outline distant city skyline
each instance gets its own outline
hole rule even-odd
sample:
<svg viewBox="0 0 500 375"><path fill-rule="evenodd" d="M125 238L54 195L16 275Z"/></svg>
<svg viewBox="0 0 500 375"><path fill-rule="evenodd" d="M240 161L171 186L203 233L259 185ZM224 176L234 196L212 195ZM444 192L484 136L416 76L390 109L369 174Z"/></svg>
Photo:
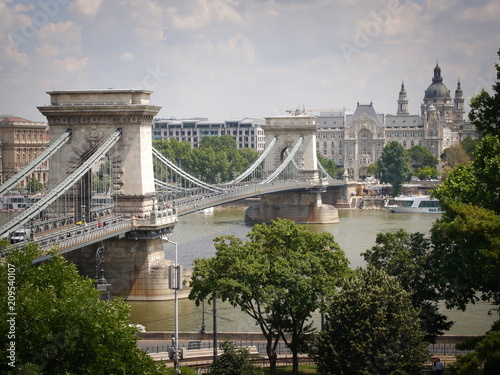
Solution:
<svg viewBox="0 0 500 375"><path fill-rule="evenodd" d="M162 107L158 118L206 117L212 120L249 117L255 118L282 115L302 104L310 109L355 110L357 103L372 103L378 113L396 113L398 94L403 79L408 97L410 114L418 114L426 88L431 84L437 59L441 68L444 82L452 96L460 79L468 112L470 99L482 89L490 90L496 78L494 64L498 62L497 52L500 45L500 0L435 2L430 0L309 0L169 0L104 1L100 0L0 0L0 46L3 53L0 62L0 114L9 114L35 121L46 121L36 107L50 104L46 91L83 89L132 88L152 90L151 102Z"/></svg>

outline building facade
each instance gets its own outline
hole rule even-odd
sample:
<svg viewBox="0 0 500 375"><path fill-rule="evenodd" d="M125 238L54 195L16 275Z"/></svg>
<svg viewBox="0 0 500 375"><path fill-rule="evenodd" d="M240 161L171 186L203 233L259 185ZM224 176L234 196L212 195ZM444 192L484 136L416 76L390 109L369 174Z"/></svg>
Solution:
<svg viewBox="0 0 500 375"><path fill-rule="evenodd" d="M8 178L16 173L26 166L45 150L48 142L48 128L46 124L42 122L35 122L9 115L0 116L0 156L1 160L0 167L0 183L4 183ZM45 186L47 185L48 173L48 163L44 164L31 175ZM25 187L29 180L25 180L20 183L20 188Z"/></svg>
<svg viewBox="0 0 500 375"><path fill-rule="evenodd" d="M230 135L236 140L237 148L251 148L260 152L264 150L265 146L265 137L263 129L261 127L264 123L264 119L255 119L247 118L235 120L215 121L210 121L206 118L193 118L189 119L155 119L153 125L153 140L170 139L176 139L180 141L186 141L190 143L192 148L198 148L203 137L209 137L226 135Z"/></svg>
<svg viewBox="0 0 500 375"><path fill-rule="evenodd" d="M398 141L406 150L417 145L426 147L438 159L444 150L450 146L458 144L467 136L477 140L480 136L472 124L465 121L464 97L460 81L458 81L454 98L451 98L450 92L445 85L441 76L441 69L437 63L431 85L425 90L420 115L410 115L408 109L408 100L403 81L398 97L396 115L377 113L372 104L358 104L353 113L341 112L321 112L315 121L320 125L317 137L317 151L325 157L335 161L336 165L345 169L349 172L350 177L356 179L365 174L368 166L379 159L386 144L392 141Z"/></svg>

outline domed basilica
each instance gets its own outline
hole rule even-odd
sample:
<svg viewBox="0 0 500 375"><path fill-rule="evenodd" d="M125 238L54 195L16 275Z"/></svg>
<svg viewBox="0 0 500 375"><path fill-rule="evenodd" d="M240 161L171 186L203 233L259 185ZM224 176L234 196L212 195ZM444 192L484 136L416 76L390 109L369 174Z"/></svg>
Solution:
<svg viewBox="0 0 500 375"><path fill-rule="evenodd" d="M465 120L464 96L459 79L454 97L451 97L450 90L444 85L440 66L436 63L431 85L425 90L420 115L409 115L408 100L404 84L402 81L397 102L397 111L395 115L377 113L372 104L357 104L354 113L340 112L321 112L315 121L319 126L317 137L317 151L326 158L334 160L338 167L342 167L348 171L351 178L356 179L365 174L368 166L380 158L384 145L392 141L397 141L406 149L419 145L426 147L438 158L446 148L459 143L466 137L477 139L479 135L473 126Z"/></svg>

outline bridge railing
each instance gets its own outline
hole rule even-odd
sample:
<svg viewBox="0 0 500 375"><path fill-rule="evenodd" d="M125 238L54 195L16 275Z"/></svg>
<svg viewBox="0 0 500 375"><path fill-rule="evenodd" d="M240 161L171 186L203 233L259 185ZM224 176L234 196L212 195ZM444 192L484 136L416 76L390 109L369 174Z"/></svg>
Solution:
<svg viewBox="0 0 500 375"><path fill-rule="evenodd" d="M56 246L60 251L104 238L120 232L124 232L133 228L133 218L125 219L118 217L105 220L101 227L95 222L86 224L61 233L36 240L35 242L39 244L42 251L45 252L49 251L52 247Z"/></svg>

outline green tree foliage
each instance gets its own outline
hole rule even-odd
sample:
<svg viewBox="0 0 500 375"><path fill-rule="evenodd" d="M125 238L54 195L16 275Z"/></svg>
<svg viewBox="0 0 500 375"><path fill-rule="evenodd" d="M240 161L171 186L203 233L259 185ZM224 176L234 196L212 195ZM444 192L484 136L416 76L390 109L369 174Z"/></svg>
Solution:
<svg viewBox="0 0 500 375"><path fill-rule="evenodd" d="M32 177L28 182L26 186L26 190L27 190L32 194L40 191L43 190L44 187L42 183L37 180L36 178Z"/></svg>
<svg viewBox="0 0 500 375"><path fill-rule="evenodd" d="M451 373L459 375L474 375L478 374L489 375L496 375L500 373L500 321L496 321L493 325L491 330L487 332L485 336L470 338L463 343L457 345L457 349L464 350L474 350L473 352L463 355L458 355L457 360L452 366Z"/></svg>
<svg viewBox="0 0 500 375"><path fill-rule="evenodd" d="M382 155L378 161L381 182L386 182L391 184L393 188L392 195L394 197L399 195L402 189L402 186L404 182L410 181L412 170L409 156L401 144L396 141L392 141L386 145L382 151Z"/></svg>
<svg viewBox="0 0 500 375"><path fill-rule="evenodd" d="M367 174L370 176L375 177L379 177L379 165L376 161L375 163L370 164L367 169Z"/></svg>
<svg viewBox="0 0 500 375"><path fill-rule="evenodd" d="M258 156L258 152L252 149L238 149L234 138L228 135L217 137L205 137L201 140L199 148L191 149L189 142L185 141L180 142L175 139L154 141L154 147L170 160L194 176L203 180L209 183L217 183L231 180L245 170Z"/></svg>
<svg viewBox="0 0 500 375"><path fill-rule="evenodd" d="M427 342L434 343L437 336L441 335L452 326L453 322L447 321L447 317L439 312L436 303L440 297L436 288L438 275L434 272L436 260L433 256L431 242L421 233L408 233L402 229L393 233L378 233L376 239L376 245L362 254L366 262L378 269L382 269L390 275L396 278L404 289L409 292L413 307L420 309L419 316L425 336L424 338Z"/></svg>
<svg viewBox="0 0 500 375"><path fill-rule="evenodd" d="M389 276L383 271L368 265L367 269L357 269L352 278L346 280L340 292L333 297L326 321L326 328L320 335L314 356L320 373L324 375L349 374L418 374L421 364L428 358L427 345L423 340L423 334L419 327L418 312L412 305L410 296L393 277Z"/></svg>
<svg viewBox="0 0 500 375"><path fill-rule="evenodd" d="M219 298L241 308L247 314L254 319L267 340L267 353L269 357L272 375L276 370L276 347L282 338L293 353L294 373L298 372L298 352L306 350L307 335L314 330L310 320L312 312L324 308L324 304L335 292L336 286L348 271L348 261L331 234L310 232L304 226L285 219L273 220L270 225L262 224L255 225L247 236L249 240L245 242L233 236L223 236L215 238L216 255L211 259L195 259L191 283L192 288L189 297L199 303L204 299L215 294ZM290 334L291 340L284 336Z"/></svg>
<svg viewBox="0 0 500 375"><path fill-rule="evenodd" d="M101 164L98 172L94 173L92 177L92 187L94 192L103 193L111 191L111 187L112 183L111 178L111 161L106 162Z"/></svg>
<svg viewBox="0 0 500 375"><path fill-rule="evenodd" d="M317 157L318 161L332 178L337 178L337 169L334 161L330 159L328 159L324 157L320 154L318 152Z"/></svg>
<svg viewBox="0 0 500 375"><path fill-rule="evenodd" d="M467 137L462 140L460 144L462 148L466 151L468 156L469 156L470 160L474 160L474 152L479 142L479 141L470 137Z"/></svg>
<svg viewBox="0 0 500 375"><path fill-rule="evenodd" d="M436 168L430 167L422 167L415 170L415 175L421 180L432 179L436 179L438 176L438 172Z"/></svg>
<svg viewBox="0 0 500 375"><path fill-rule="evenodd" d="M493 93L491 96L487 91L482 90L480 94L472 98L470 103L471 109L469 113L469 118L476 128L483 132L483 134L490 134L500 139L500 66L497 62L495 65L497 72L497 80L492 87ZM497 53L500 58L500 47Z"/></svg>
<svg viewBox="0 0 500 375"><path fill-rule="evenodd" d="M210 374L215 375L264 375L263 369L254 365L249 361L250 357L249 350L245 348L237 348L229 341L224 341L221 346L223 353L218 360L210 365Z"/></svg>
<svg viewBox="0 0 500 375"><path fill-rule="evenodd" d="M432 227L432 240L434 244L436 256L440 259L439 273L441 278L441 286L448 305L465 309L467 303L476 301L478 299L500 301L500 285L499 281L500 269L500 136L498 122L500 110L500 66L496 64L498 82L494 86L493 97L484 91L472 99L470 118L483 135L474 152L474 160L470 165L458 167L448 175L445 182L434 190L434 194L440 201L445 213Z"/></svg>
<svg viewBox="0 0 500 375"><path fill-rule="evenodd" d="M421 168L431 167L432 168L436 168L438 164L438 159L424 146L417 145L412 147L407 151L409 155L410 159L411 166L415 171Z"/></svg>
<svg viewBox="0 0 500 375"><path fill-rule="evenodd" d="M460 165L469 165L471 159L469 155L465 149L460 145L453 145L448 148L444 150L440 157L442 161L444 167L451 169L458 167Z"/></svg>
<svg viewBox="0 0 500 375"><path fill-rule="evenodd" d="M2 352L6 353L12 340L15 345L15 368L9 366L4 359L0 365L0 372L16 374L159 374L160 370L148 355L137 347L136 329L128 325L130 308L122 300L100 301L100 292L95 289L92 281L79 275L74 265L67 262L61 255L56 255L49 261L37 266L32 264L32 260L41 255L36 244L29 244L23 251L19 250L10 252L0 266L0 296L4 313L11 307L15 312L15 336L7 340L11 326L6 317L0 320L0 329L2 337ZM8 304L10 294L15 304Z"/></svg>
<svg viewBox="0 0 500 375"><path fill-rule="evenodd" d="M440 261L435 264L434 271L439 275L441 292L446 301L448 307L457 307L465 311L467 303L473 303L479 299L500 302L500 285L498 281L500 273L500 216L494 212L474 205L457 202L447 202L446 210L441 219L437 220L432 229L432 241L434 245L434 256Z"/></svg>

